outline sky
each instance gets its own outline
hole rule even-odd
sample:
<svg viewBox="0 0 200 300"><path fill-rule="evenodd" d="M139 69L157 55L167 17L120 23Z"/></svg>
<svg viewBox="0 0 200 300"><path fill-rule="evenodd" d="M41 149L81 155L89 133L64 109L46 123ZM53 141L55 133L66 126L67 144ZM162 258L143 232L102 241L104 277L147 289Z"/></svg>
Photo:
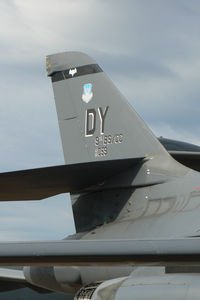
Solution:
<svg viewBox="0 0 200 300"><path fill-rule="evenodd" d="M186 141L200 145L200 0L83 0L0 0L0 87L1 91L0 102L0 160L1 172L63 164L64 163L52 88L50 79L46 76L45 63L45 55L66 51L82 51L93 57L112 80L151 129L158 136ZM74 232L74 226L69 196L65 194L40 201L0 203L0 240L23 240L60 239Z"/></svg>

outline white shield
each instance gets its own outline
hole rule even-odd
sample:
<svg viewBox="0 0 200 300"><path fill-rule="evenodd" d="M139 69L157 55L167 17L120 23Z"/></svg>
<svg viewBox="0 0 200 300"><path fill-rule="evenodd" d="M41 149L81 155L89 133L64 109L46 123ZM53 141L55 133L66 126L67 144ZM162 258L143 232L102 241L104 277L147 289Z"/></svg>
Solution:
<svg viewBox="0 0 200 300"><path fill-rule="evenodd" d="M87 103L93 98L92 85L91 83L86 83L88 84L84 84L83 89L82 100Z"/></svg>

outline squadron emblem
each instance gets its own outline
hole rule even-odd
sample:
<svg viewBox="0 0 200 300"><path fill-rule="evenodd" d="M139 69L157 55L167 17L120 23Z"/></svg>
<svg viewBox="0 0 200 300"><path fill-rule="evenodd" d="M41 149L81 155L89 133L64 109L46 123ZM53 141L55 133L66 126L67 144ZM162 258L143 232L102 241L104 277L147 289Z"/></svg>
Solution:
<svg viewBox="0 0 200 300"><path fill-rule="evenodd" d="M77 73L77 69L75 67L74 69L70 69L69 71L69 75L73 76L72 77Z"/></svg>
<svg viewBox="0 0 200 300"><path fill-rule="evenodd" d="M91 83L86 83L88 84L84 84L83 89L82 100L86 103L88 103L93 98L92 85Z"/></svg>

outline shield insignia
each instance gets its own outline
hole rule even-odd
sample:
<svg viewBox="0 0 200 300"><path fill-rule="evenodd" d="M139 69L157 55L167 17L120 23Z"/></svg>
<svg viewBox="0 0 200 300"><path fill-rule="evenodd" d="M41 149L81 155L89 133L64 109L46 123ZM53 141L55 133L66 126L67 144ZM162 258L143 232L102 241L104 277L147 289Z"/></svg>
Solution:
<svg viewBox="0 0 200 300"><path fill-rule="evenodd" d="M84 84L83 89L82 100L86 103L88 103L93 98L92 85L91 83L86 83L88 84Z"/></svg>

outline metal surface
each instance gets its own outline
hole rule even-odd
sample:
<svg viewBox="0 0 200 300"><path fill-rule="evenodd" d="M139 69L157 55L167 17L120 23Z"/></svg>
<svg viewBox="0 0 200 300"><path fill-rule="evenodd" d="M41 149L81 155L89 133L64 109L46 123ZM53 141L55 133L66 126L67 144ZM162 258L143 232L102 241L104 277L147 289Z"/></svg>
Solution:
<svg viewBox="0 0 200 300"><path fill-rule="evenodd" d="M167 156L167 152L140 118L122 95L105 74L104 72L79 76L77 71L77 77L72 77L61 81L53 82L53 87L62 141L65 160L67 164L85 162L131 158L145 157L146 155L159 153ZM67 52L48 56L49 75L56 72L71 68L77 68L81 66L95 63L93 59L83 53L75 52ZM87 103L83 101L84 86L90 83L90 96Z"/></svg>
<svg viewBox="0 0 200 300"><path fill-rule="evenodd" d="M63 241L18 243L0 243L0 264L3 265L7 264L18 265L45 265L43 266L64 265L74 266L103 265L128 264L145 265L151 263L158 265L168 265L180 263L183 264L193 264L200 263L200 239L177 239L175 240L100 240L83 240L71 241L69 240Z"/></svg>
<svg viewBox="0 0 200 300"><path fill-rule="evenodd" d="M200 152L196 152L180 151L169 151L170 155L180 163L185 165L186 166L199 172L200 172Z"/></svg>
<svg viewBox="0 0 200 300"><path fill-rule="evenodd" d="M172 157L144 123L109 79L89 56L78 52L68 52L47 56L47 71L52 80L66 166L29 170L0 174L0 200L11 200L40 199L62 192L70 191L77 233L63 241L20 243L0 243L0 265L28 265L24 270L25 279L37 287L64 292L75 291L79 286L100 280L102 282L94 292L95 299L134 299L134 294L137 299L162 299L162 290L166 292L163 299L194 299L198 293L199 275L196 280L192 273L183 279L182 274L175 277L171 274L161 274L162 279L157 275L156 266L188 266L188 270L200 263L200 174L186 166L198 169L199 153L171 152ZM130 275L135 265L150 265L155 266L151 271L152 281L144 274L138 278L138 272ZM140 290L140 285L145 285L144 291ZM62 271L58 266L66 266ZM190 292L186 295L186 288Z"/></svg>
<svg viewBox="0 0 200 300"><path fill-rule="evenodd" d="M39 200L62 193L82 191L91 187L98 189L99 185L101 186L103 182L112 176L117 174L135 165L135 164L142 159L126 159L122 160L101 162L86 163L69 165L65 165L50 167L17 171L4 173L0 173L0 201L34 200Z"/></svg>

